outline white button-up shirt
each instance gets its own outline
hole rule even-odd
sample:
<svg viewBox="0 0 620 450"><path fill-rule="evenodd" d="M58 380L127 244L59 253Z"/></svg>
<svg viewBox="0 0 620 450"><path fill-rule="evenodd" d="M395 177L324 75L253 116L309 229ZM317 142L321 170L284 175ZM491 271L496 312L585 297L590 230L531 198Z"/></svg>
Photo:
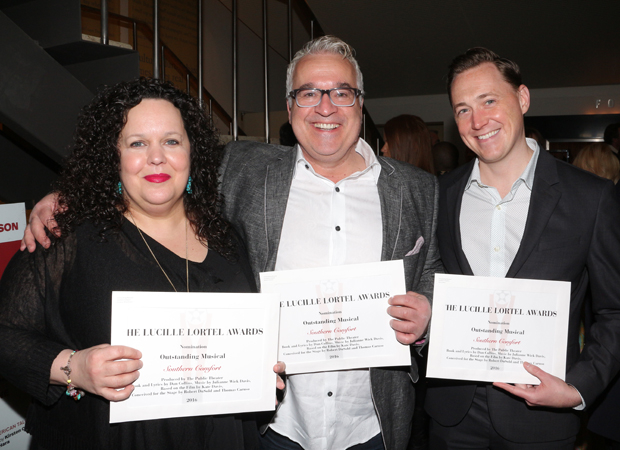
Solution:
<svg viewBox="0 0 620 450"><path fill-rule="evenodd" d="M460 224L462 247L474 275L483 276L504 277L509 269L519 248L523 235L528 213L536 166L540 149L535 140L526 137L527 145L534 151L528 164L522 174L513 184L509 193L502 200L496 188L484 185L480 180L479 161L476 161L463 195L460 216ZM582 403L572 409L581 410L585 409L585 402L579 392Z"/></svg>
<svg viewBox="0 0 620 450"><path fill-rule="evenodd" d="M298 156L284 219L275 270L301 269L380 261L382 245L382 218L377 183L381 169L372 149L360 138L354 150L365 159L366 169L335 183L316 173L297 146ZM272 429L298 443L306 450L343 450L353 445L366 442L381 431L372 400L369 371L367 369L290 375L287 379L287 393L271 425Z"/></svg>
<svg viewBox="0 0 620 450"><path fill-rule="evenodd" d="M460 216L460 230L463 249L474 275L481 276L504 277L513 261L521 242L526 224L539 149L535 140L527 138L528 146L534 151L528 164L522 174L513 184L508 194L502 199L495 187L484 185L480 177L479 160L476 161L463 195Z"/></svg>

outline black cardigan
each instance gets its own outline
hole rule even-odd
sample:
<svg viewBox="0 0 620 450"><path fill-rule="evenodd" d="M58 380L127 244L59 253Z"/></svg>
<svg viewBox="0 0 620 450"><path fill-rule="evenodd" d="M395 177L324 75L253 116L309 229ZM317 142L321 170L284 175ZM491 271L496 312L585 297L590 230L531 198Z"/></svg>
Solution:
<svg viewBox="0 0 620 450"><path fill-rule="evenodd" d="M109 425L109 403L101 397L88 393L78 403L64 395L65 387L48 384L51 364L59 352L66 348L83 349L110 341L111 294L112 290L151 291L172 291L172 288L133 225L126 220L121 230L108 232L103 243L96 227L89 222L80 226L73 233L46 250L40 247L33 253L19 252L13 257L0 282L0 374L33 397L26 421L26 430L33 435L34 442L43 448L80 450L95 449L190 449L239 450L256 446L258 437L255 423L251 415L194 417L113 424ZM256 290L244 247L236 237L238 259L230 262L211 249L203 263L190 263L190 290L205 292L251 292ZM150 247L179 291L185 291L186 277L185 261L146 235Z"/></svg>

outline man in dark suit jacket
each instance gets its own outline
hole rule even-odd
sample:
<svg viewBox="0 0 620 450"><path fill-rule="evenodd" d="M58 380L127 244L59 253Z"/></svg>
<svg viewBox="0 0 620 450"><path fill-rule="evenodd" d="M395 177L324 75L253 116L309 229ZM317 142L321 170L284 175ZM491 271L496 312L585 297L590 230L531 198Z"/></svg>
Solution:
<svg viewBox="0 0 620 450"><path fill-rule="evenodd" d="M620 376L616 376L616 378L597 401L597 405L593 405L588 422L588 429L604 437L606 441L607 449L620 450L620 428L618 424L620 420ZM620 123L614 123L607 126L604 132L604 142L611 146L615 156L620 159L620 155L618 151L620 148ZM620 183L616 183L616 196L620 202Z"/></svg>
<svg viewBox="0 0 620 450"><path fill-rule="evenodd" d="M524 369L541 380L539 385L517 385L431 380L427 394L426 408L431 417L431 449L572 449L580 421L574 411L591 405L620 369L620 233L616 225L620 219L620 208L614 197L612 184L555 159L524 136L523 115L529 107L529 90L522 84L518 66L486 49L475 48L453 60L448 77L448 91L461 138L479 158L441 178L438 235L441 256L447 272L457 274L571 281L566 382L526 362ZM592 328L592 337L579 353L579 320L585 294L590 282L592 288L593 306L597 321Z"/></svg>

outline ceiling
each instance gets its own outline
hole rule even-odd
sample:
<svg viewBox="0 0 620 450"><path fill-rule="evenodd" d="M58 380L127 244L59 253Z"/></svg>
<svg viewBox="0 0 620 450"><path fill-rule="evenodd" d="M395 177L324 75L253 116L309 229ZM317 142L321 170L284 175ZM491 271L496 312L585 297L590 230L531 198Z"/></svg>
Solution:
<svg viewBox="0 0 620 450"><path fill-rule="evenodd" d="M325 32L336 35L354 47L364 76L367 98L396 97L444 93L446 68L454 57L475 46L488 47L500 55L515 61L521 66L524 84L531 88L563 87L620 84L620 0L448 0L306 0Z"/></svg>

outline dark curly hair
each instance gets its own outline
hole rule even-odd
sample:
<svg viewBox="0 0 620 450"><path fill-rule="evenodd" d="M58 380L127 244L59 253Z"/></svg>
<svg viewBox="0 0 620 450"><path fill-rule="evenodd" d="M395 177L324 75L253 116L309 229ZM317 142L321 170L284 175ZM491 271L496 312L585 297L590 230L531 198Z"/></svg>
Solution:
<svg viewBox="0 0 620 450"><path fill-rule="evenodd" d="M218 192L218 169L222 154L222 147L197 99L175 88L172 84L142 77L133 81L123 82L104 89L81 111L74 137L73 150L55 188L59 195L58 201L59 209L55 216L58 226L54 234L65 236L78 225L89 220L101 226L100 235L105 239L105 233L113 229L119 229L123 222L123 215L127 210L128 204L118 189L120 164L118 145L119 137L126 123L129 110L136 106L144 99L161 99L169 101L179 110L190 141L190 175L192 179L192 194L184 193L183 201L186 214L200 240L219 253L229 258L233 256L230 226L220 215L222 199Z"/></svg>

